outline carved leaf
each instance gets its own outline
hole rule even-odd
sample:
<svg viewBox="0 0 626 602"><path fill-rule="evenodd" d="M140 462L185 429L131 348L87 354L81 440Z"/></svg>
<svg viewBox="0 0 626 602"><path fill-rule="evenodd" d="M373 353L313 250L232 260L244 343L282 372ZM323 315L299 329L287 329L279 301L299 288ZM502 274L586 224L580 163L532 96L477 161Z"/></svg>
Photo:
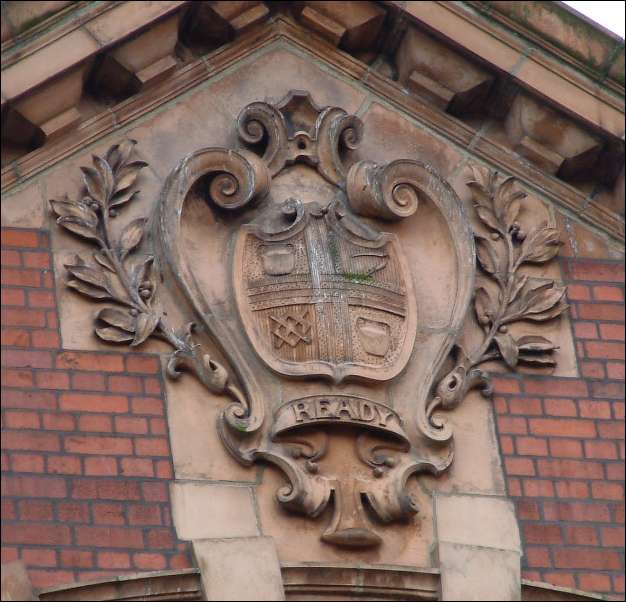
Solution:
<svg viewBox="0 0 626 602"><path fill-rule="evenodd" d="M535 281L523 289L519 298L509 306L507 313L503 318L503 323L511 322L516 320L525 319L537 321L544 321L560 315L568 306L562 301L566 290L564 287L556 287L554 281L539 284ZM556 308L561 308L558 312Z"/></svg>
<svg viewBox="0 0 626 602"><path fill-rule="evenodd" d="M84 265L72 265L70 264L65 266L72 276L79 280L91 285L98 287L110 292L110 285L108 277L99 269Z"/></svg>
<svg viewBox="0 0 626 602"><path fill-rule="evenodd" d="M525 193L518 193L520 196L511 199L511 200L507 206L504 216L504 222L507 229L509 231L515 222L516 222L520 212L521 206L521 199L525 197Z"/></svg>
<svg viewBox="0 0 626 602"><path fill-rule="evenodd" d="M84 238L100 241L96 228L86 221L72 216L68 216L64 217L57 218L57 223L69 231Z"/></svg>
<svg viewBox="0 0 626 602"><path fill-rule="evenodd" d="M502 226L498 221L493 211L489 208L481 205L477 205L476 210L479 217L482 222L491 229L497 232L502 232Z"/></svg>
<svg viewBox="0 0 626 602"><path fill-rule="evenodd" d="M493 189L494 185L497 175L497 171L492 171L487 168L476 165L472 165L471 168L475 183L488 193L490 193Z"/></svg>
<svg viewBox="0 0 626 602"><path fill-rule="evenodd" d="M510 334L506 333L499 333L494 338L502 357L509 367L513 368L517 365L518 361L519 352L517 344Z"/></svg>
<svg viewBox="0 0 626 602"><path fill-rule="evenodd" d="M115 189L115 193L118 193L132 186L136 180L140 170L148 165L145 161L134 161L122 166L116 174L117 180Z"/></svg>
<svg viewBox="0 0 626 602"><path fill-rule="evenodd" d="M95 331L98 337L108 342L127 342L133 340L133 335L129 333L114 327L105 327L101 328L96 328Z"/></svg>
<svg viewBox="0 0 626 602"><path fill-rule="evenodd" d="M105 183L97 170L91 167L83 167L80 168L83 173L83 181L90 197L94 201L103 206L107 198L106 194Z"/></svg>
<svg viewBox="0 0 626 602"><path fill-rule="evenodd" d="M146 340L152 333L155 329L159 321L159 316L152 313L141 313L136 317L135 332L135 336L130 346L137 346Z"/></svg>
<svg viewBox="0 0 626 602"><path fill-rule="evenodd" d="M515 274L514 280L512 285L511 290L509 297L509 303L512 303L518 298L519 294L524 287L528 281L528 274Z"/></svg>
<svg viewBox="0 0 626 602"><path fill-rule="evenodd" d="M517 344L520 351L533 352L549 352L559 348L551 342L551 341L544 337L537 335L526 335L517 339Z"/></svg>
<svg viewBox="0 0 626 602"><path fill-rule="evenodd" d="M497 270L497 256L490 241L484 237L476 236L476 250L478 259L481 266L488 274L494 274Z"/></svg>
<svg viewBox="0 0 626 602"><path fill-rule="evenodd" d="M121 206L131 201L138 195L139 191L132 191L127 189L127 190L115 194L112 198L109 203L109 207L113 208Z"/></svg>
<svg viewBox="0 0 626 602"><path fill-rule="evenodd" d="M96 252L93 256L96 261L105 268L111 272L115 272L115 268L110 262L109 260L103 252Z"/></svg>
<svg viewBox="0 0 626 602"><path fill-rule="evenodd" d="M90 228L96 228L98 221L98 217L95 211L89 207L86 203L71 201L66 197L62 200L51 200L50 203L53 210L58 218L71 217L83 222Z"/></svg>
<svg viewBox="0 0 626 602"><path fill-rule="evenodd" d="M554 307L564 296L566 291L565 287L558 287L554 286L554 281L546 285L538 288L529 295L528 306L525 313L530 314L538 314L546 311Z"/></svg>
<svg viewBox="0 0 626 602"><path fill-rule="evenodd" d="M540 366L550 366L548 367L556 366L556 359L551 355L547 353L540 354L520 352L518 360L523 363Z"/></svg>
<svg viewBox="0 0 626 602"><path fill-rule="evenodd" d="M472 190L473 196L473 200L476 206L484 207L490 210L492 209L492 198L489 190L485 188L483 184L476 180L472 181L468 181L467 186Z"/></svg>
<svg viewBox="0 0 626 602"><path fill-rule="evenodd" d="M108 200L113 191L114 183L114 178L112 170L107 161L96 155L92 155L92 159L94 166L100 177L102 184L104 197L101 204L105 204Z"/></svg>
<svg viewBox="0 0 626 602"><path fill-rule="evenodd" d="M144 226L146 222L146 218L138 218L126 226L120 237L119 249L121 257L125 256L138 246L142 239L144 232Z"/></svg>
<svg viewBox="0 0 626 602"><path fill-rule="evenodd" d="M136 323L135 317L131 316L129 312L115 308L104 308L98 313L97 318L102 321L110 325L118 328L124 330L129 333L135 333ZM132 335L129 339L133 339Z"/></svg>
<svg viewBox="0 0 626 602"><path fill-rule="evenodd" d="M566 311L569 307L567 303L560 302L558 305L547 311L537 314L527 314L523 316L523 319L535 321L547 321L557 317Z"/></svg>
<svg viewBox="0 0 626 602"><path fill-rule="evenodd" d="M106 158L111 167L113 172L117 172L123 165L125 165L134 147L137 143L136 140L129 139L122 142L111 147L107 153Z"/></svg>
<svg viewBox="0 0 626 602"><path fill-rule="evenodd" d="M513 192L512 189L515 183L515 179L512 177L508 177L498 186L497 191L494 197L493 208L494 206L494 212L499 221L504 222L503 218L509 201Z"/></svg>
<svg viewBox="0 0 626 602"><path fill-rule="evenodd" d="M486 324L493 321L493 318L497 310L497 304L488 289L482 286L476 288L475 299L475 309L479 323Z"/></svg>
<svg viewBox="0 0 626 602"><path fill-rule="evenodd" d="M145 293L142 296L148 305L152 305L158 284L156 271L154 268L154 257L150 256L145 259L143 263L135 267L132 278L133 286L137 291L144 286L143 291L148 291L147 297Z"/></svg>
<svg viewBox="0 0 626 602"><path fill-rule="evenodd" d="M558 230L548 227L545 222L528 234L523 243L521 249L520 264L525 262L536 263L542 263L551 259L557 255L561 244Z"/></svg>
<svg viewBox="0 0 626 602"><path fill-rule="evenodd" d="M79 280L70 279L66 285L70 288L74 289L83 294L92 298L99 299L112 299L112 296L106 291L100 288L92 286L86 283Z"/></svg>

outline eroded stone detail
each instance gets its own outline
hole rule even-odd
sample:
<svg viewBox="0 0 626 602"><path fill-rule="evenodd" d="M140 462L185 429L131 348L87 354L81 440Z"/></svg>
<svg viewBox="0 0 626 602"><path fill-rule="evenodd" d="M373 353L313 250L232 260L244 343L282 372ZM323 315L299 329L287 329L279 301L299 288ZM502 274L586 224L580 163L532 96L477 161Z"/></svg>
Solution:
<svg viewBox="0 0 626 602"><path fill-rule="evenodd" d="M268 365L281 374L313 377L326 375L339 383L351 374L373 380L388 380L404 367L413 346L416 321L416 306L408 270L396 237L376 230L349 213L337 202L325 205L289 199L278 206L272 206L255 221L241 228L235 252L234 287L242 321L253 346Z"/></svg>
<svg viewBox="0 0 626 602"><path fill-rule="evenodd" d="M568 309L565 299L566 287L557 286L555 281L531 277L519 269L525 264L539 264L548 262L557 255L561 244L558 230L543 222L528 232L523 231L518 220L526 193L516 189L515 178L499 178L498 173L485 168L473 167L473 179L469 181L478 218L488 232L487 236L475 233L477 257L483 276L477 280L474 298L474 309L477 320L483 330L482 343L476 348L468 352L459 345L456 348L456 365L438 384L433 398L420 416L420 425L424 434L436 441L448 441L453 435L444 423L433 415L437 409L451 409L460 403L471 388L480 387L485 396L491 396L490 376L478 367L485 363L494 360L503 361L512 371L520 364L554 367L557 363L553 353L559 348L546 338L538 335L526 335L515 338L509 333L509 324L523 321L542 322L556 318Z"/></svg>
<svg viewBox="0 0 626 602"><path fill-rule="evenodd" d="M517 222L521 197L511 178L499 183L495 175L477 169L470 184L475 191L476 211L490 235L474 237L463 208L452 188L427 164L401 159L382 165L354 158L362 128L361 120L336 107L318 108L306 92L292 92L278 105L256 102L244 108L238 119L239 135L249 150L206 148L187 155L165 182L153 221L153 238L146 237L147 219L130 221L116 238L110 223L135 196L134 183L145 163L131 160L133 140L113 146L104 158L94 157L94 167L83 168L86 195L81 201L51 200L60 225L98 247L90 263L80 258L67 266L70 288L97 301L115 303L98 312L96 334L105 341L138 346L151 336L165 340L174 348L167 366L168 377L178 379L183 369L193 371L210 392L228 396L233 401L222 410L217 430L225 447L241 464L271 463L283 472L288 483L277 492L277 499L286 509L315 518L332 505L332 517L321 538L328 544L350 547L370 547L382 544L381 525L409 518L419 510L407 487L408 478L421 473L440 475L452 462L451 432L434 412L456 406L471 387L482 385L488 393L488 378L479 366L490 359L503 359L512 369L520 362L553 365L554 346L544 337L529 336L513 339L506 329L512 321L553 319L565 311L564 289L520 275L520 265L548 261L559 251L556 231L544 224L525 234ZM410 229L397 228L402 219L429 219L426 211L439 216L440 235L448 238L454 254L448 298L433 323L424 327L416 350L421 311L409 260L423 261L411 248ZM221 258L232 269L230 319L217 314L213 283L201 287L197 274L204 267L188 261L183 233L186 200L199 195L213 215L203 235L213 239L227 230ZM305 203L298 198L274 199L269 194L272 177L296 162L310 166L337 187L334 199ZM260 382L259 372L264 366L273 369L275 383L300 377L321 390L280 400ZM480 346L468 354L456 343L472 299L485 335ZM157 293L164 276L170 293L188 304L189 323L172 325ZM402 377L416 394L411 411L398 412L388 386ZM333 467L327 460L336 445L345 453L348 440L354 456ZM371 395L346 392L345 385L357 381L379 386ZM474 284L476 250L484 278ZM220 361L205 351L216 346ZM425 441L417 441L413 420ZM154 248L139 259L139 248Z"/></svg>
<svg viewBox="0 0 626 602"><path fill-rule="evenodd" d="M321 175L333 184L340 185L348 171L343 158L344 152L356 149L362 137L363 124L359 118L337 107L326 107L322 109L315 104L308 92L296 90L289 93L286 98L275 106L264 102L254 102L245 107L239 115L237 124L239 137L248 145L264 147L263 158L273 176L287 166L297 162L304 162L316 168Z"/></svg>

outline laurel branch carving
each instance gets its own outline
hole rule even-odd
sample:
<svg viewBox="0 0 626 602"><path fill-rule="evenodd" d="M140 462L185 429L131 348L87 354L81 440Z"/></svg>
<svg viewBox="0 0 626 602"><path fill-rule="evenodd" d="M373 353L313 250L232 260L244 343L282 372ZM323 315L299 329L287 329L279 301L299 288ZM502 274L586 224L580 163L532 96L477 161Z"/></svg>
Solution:
<svg viewBox="0 0 626 602"><path fill-rule="evenodd" d="M174 350L167 363L167 375L173 379L179 378L182 369L190 369L211 392L229 395L238 405L247 410L247 401L239 389L233 384L225 367L211 358L193 338L194 323L175 327L170 324L160 306L157 293L159 279L153 255L133 259L145 238L147 218L137 218L126 225L116 240L112 233L111 223L139 194L134 185L141 170L147 166L147 162L131 159L136 141L127 140L110 148L104 157L93 156L93 167L81 167L86 194L79 200L49 200L59 226L99 247L93 254L93 262L89 263L77 255L73 263L64 265L70 276L66 284L77 292L96 301L113 302L115 306L106 306L97 313L95 333L102 341L138 346L152 336L168 342ZM221 185L217 194L231 196L235 190Z"/></svg>
<svg viewBox="0 0 626 602"><path fill-rule="evenodd" d="M529 232L524 232L518 220L526 193L516 189L516 180L512 177L501 179L496 171L472 166L473 178L466 184L471 188L477 217L488 232L488 237L475 233L476 255L484 278L477 279L474 297L474 313L483 333L482 343L470 352L456 346L456 366L440 380L420 422L422 432L434 441L447 442L453 436L447 424L434 414L439 409L449 410L457 406L471 388L480 388L485 396L490 397L492 392L489 374L479 368L488 361L502 361L513 371L521 364L544 367L553 367L557 364L554 354L558 348L546 337L530 334L514 338L509 331L509 324L526 321L543 322L555 319L569 309L565 299L566 288L556 285L555 280L533 279L519 269L526 264L541 264L550 261L558 254L561 244L558 231L544 222L535 227Z"/></svg>

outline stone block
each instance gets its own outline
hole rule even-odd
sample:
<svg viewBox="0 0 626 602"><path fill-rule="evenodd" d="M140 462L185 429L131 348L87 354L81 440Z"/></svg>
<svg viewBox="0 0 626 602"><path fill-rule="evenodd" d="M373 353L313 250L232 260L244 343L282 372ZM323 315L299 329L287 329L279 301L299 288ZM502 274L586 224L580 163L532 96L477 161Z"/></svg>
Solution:
<svg viewBox="0 0 626 602"><path fill-rule="evenodd" d="M340 45L344 49L350 52L361 52L374 48L385 17L385 11L374 2L355 2L310 1L302 3L294 3L294 10L301 21L335 45Z"/></svg>
<svg viewBox="0 0 626 602"><path fill-rule="evenodd" d="M435 495L435 511L439 543L444 542L504 550L520 553L520 537L513 503L505 497L466 495L461 494L445 495Z"/></svg>
<svg viewBox="0 0 626 602"><path fill-rule="evenodd" d="M400 83L440 108L458 115L470 112L483 112L487 106L485 102L494 79L493 75L473 63L461 55L452 51L434 38L412 26L406 33L397 51L395 60Z"/></svg>
<svg viewBox="0 0 626 602"><path fill-rule="evenodd" d="M442 600L491 601L521 600L520 554L512 551L489 549L454 543L440 543L439 552Z"/></svg>
<svg viewBox="0 0 626 602"><path fill-rule="evenodd" d="M172 510L174 522L179 538L187 540L241 537L256 537L259 533L253 495L250 487L238 485L219 485L195 482L176 482L171 485Z"/></svg>
<svg viewBox="0 0 626 602"><path fill-rule="evenodd" d="M41 188L42 184L39 180L15 191L11 194L3 194L1 220L2 227L27 228L43 228L46 222L46 218Z"/></svg>
<svg viewBox="0 0 626 602"><path fill-rule="evenodd" d="M200 569L203 589L207 600L234 601L276 601L285 599L278 556L273 540L268 537L254 537L223 540L202 540L193 542L193 549L197 564Z"/></svg>
<svg viewBox="0 0 626 602"><path fill-rule="evenodd" d="M2 564L1 571L1 599L4 601L23 601L38 600L34 593L33 588L24 565L22 561L16 561L10 563Z"/></svg>

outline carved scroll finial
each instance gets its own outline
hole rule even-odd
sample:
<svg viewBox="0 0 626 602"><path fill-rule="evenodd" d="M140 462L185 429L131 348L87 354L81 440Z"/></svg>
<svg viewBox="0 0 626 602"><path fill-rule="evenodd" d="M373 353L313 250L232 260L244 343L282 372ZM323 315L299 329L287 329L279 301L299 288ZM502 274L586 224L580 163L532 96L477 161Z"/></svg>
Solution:
<svg viewBox="0 0 626 602"><path fill-rule="evenodd" d="M488 237L475 233L477 259L485 278L477 280L474 298L474 309L478 323L484 332L481 344L469 353L457 346L456 366L439 381L433 399L425 407L419 419L420 430L433 441L446 442L453 436L445 423L437 419L434 413L439 409L449 410L459 404L470 388L481 387L486 397L492 393L489 376L478 367L489 361L502 361L513 371L521 364L543 367L553 367L557 364L553 353L558 349L547 337L531 334L513 337L509 331L510 324L527 321L542 322L556 318L568 309L565 299L566 287L559 286L552 280L532 278L519 270L523 265L545 263L557 256L561 244L558 231L545 222L524 233L518 220L526 194L516 189L516 181L512 176L501 180L496 172L473 166L473 178L467 183L473 193L474 205L479 220L488 231Z"/></svg>
<svg viewBox="0 0 626 602"><path fill-rule="evenodd" d="M247 146L260 151L273 177L286 166L299 162L303 162L315 167L324 178L336 185L341 185L347 173L348 169L343 156L346 150L353 150L357 148L362 138L363 125L360 119L353 115L349 115L342 109L334 107L319 108L313 101L308 92L293 90L276 105L256 101L246 106L239 115L237 122L239 137Z"/></svg>
<svg viewBox="0 0 626 602"><path fill-rule="evenodd" d="M397 160L382 166L370 161L359 161L352 166L347 177L347 189L348 197L351 207L358 213L365 216L374 217L390 220L397 220L409 217L415 213L418 207L419 199L418 190L425 185L423 168L417 162L409 160Z"/></svg>

